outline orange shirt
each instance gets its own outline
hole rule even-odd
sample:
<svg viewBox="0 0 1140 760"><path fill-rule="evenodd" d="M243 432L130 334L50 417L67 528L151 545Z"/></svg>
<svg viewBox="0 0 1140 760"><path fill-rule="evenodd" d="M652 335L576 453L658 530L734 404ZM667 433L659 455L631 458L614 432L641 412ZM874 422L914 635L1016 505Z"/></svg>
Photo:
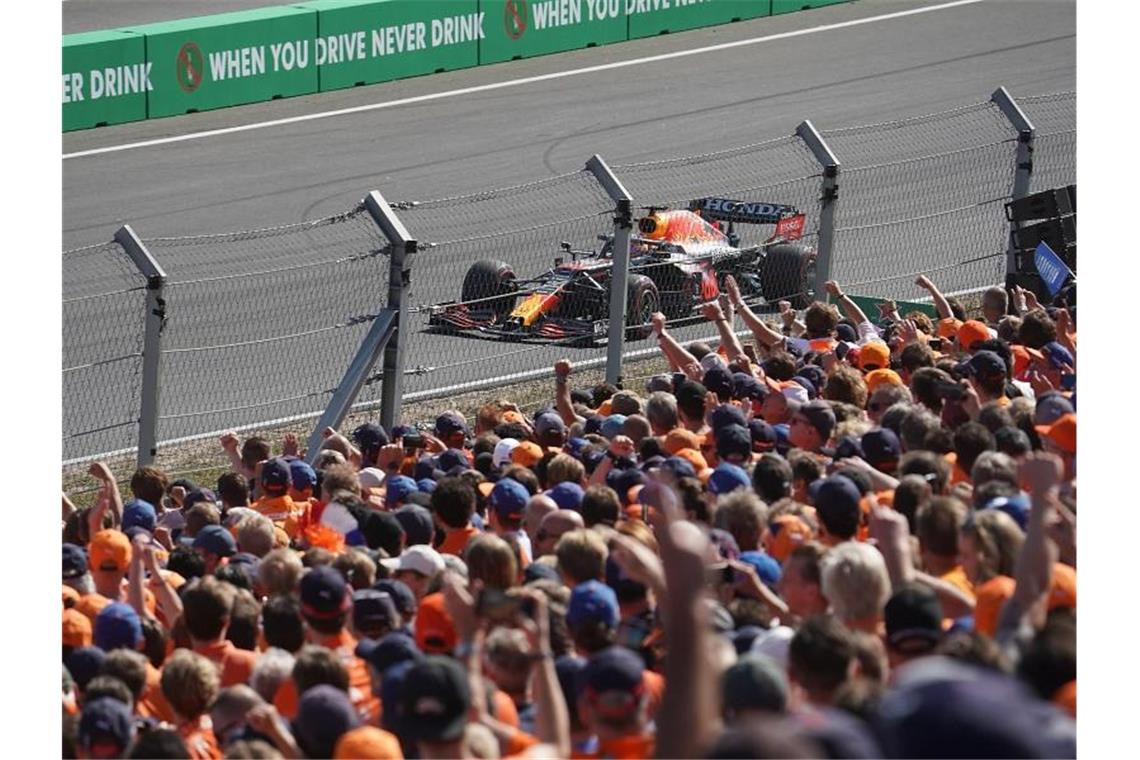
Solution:
<svg viewBox="0 0 1140 760"><path fill-rule="evenodd" d="M137 713L144 717L151 717L169 723L175 723L175 716L173 711L161 689L161 670L155 667L147 660L146 665L146 681L144 690L136 706Z"/></svg>
<svg viewBox="0 0 1140 760"><path fill-rule="evenodd" d="M576 760L580 759L603 758L617 760L642 760L653 757L655 741L654 736L636 735L634 736L624 736L599 742L597 752L588 754L573 752L570 756Z"/></svg>
<svg viewBox="0 0 1140 760"><path fill-rule="evenodd" d="M449 531L445 539L438 549L439 554L450 554L461 557L469 541L480 533L478 529L469 525L467 527Z"/></svg>
<svg viewBox="0 0 1140 760"><path fill-rule="evenodd" d="M1008 576L997 576L975 587L976 601L974 614L975 630L991 637L995 634L1001 610L1005 603L1013 594L1016 585L1014 579Z"/></svg>
<svg viewBox="0 0 1140 760"><path fill-rule="evenodd" d="M226 640L211 644L195 646L193 651L204 656L220 668L221 687L248 683L254 666L257 661L257 653L236 648L231 641Z"/></svg>
<svg viewBox="0 0 1140 760"><path fill-rule="evenodd" d="M295 538L299 533L305 514L305 503L299 504L294 502L289 494L276 497L263 496L250 505L253 510L267 517L277 525L284 527L290 538Z"/></svg>
<svg viewBox="0 0 1140 760"><path fill-rule="evenodd" d="M190 760L222 760L223 755L219 748L212 729L212 725L208 716L203 715L196 720L177 726L177 732L186 744Z"/></svg>
<svg viewBox="0 0 1140 760"><path fill-rule="evenodd" d="M962 483L970 483L970 475L958 464L956 452L950 452L944 455L944 459L952 465L952 471L949 486L953 486Z"/></svg>
<svg viewBox="0 0 1140 760"><path fill-rule="evenodd" d="M975 593L973 584L969 580L960 564L956 566L938 578L958 588L973 598Z"/></svg>
<svg viewBox="0 0 1140 760"><path fill-rule="evenodd" d="M349 697L365 725L377 725L380 713L380 700L373 695L371 674L368 664L363 660L355 656L356 639L349 633L343 629L339 634L331 638L325 646L338 656L349 674ZM299 700L296 683L291 677L281 683L272 701L280 714L289 719L296 718Z"/></svg>

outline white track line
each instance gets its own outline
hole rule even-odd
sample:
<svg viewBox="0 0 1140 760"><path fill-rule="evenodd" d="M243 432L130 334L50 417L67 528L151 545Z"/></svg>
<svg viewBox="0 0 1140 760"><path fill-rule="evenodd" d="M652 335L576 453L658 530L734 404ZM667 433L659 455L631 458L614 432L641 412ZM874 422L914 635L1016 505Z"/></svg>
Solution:
<svg viewBox="0 0 1140 760"><path fill-rule="evenodd" d="M714 52L827 31L857 26L979 3L985 0L957 0L948 3L852 20L681 51L487 84L347 108L211 130L81 151L63 155L64 160L187 141L382 109L430 101L593 73Z"/></svg>

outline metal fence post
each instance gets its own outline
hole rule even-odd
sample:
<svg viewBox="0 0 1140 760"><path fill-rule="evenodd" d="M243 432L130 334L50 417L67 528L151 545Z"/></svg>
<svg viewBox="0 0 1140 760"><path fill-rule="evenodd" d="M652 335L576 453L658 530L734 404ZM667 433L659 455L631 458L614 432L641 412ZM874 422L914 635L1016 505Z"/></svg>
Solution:
<svg viewBox="0 0 1140 760"><path fill-rule="evenodd" d="M1033 167L1033 159L1035 127L1004 86L996 90L991 96L991 101L995 104L1018 133L1018 139L1016 157L1016 168L1011 196L1014 201L1026 197L1029 193ZM1007 248L1006 267L1007 274L1016 273L1018 269L1013 238L1013 233L1020 228L1020 221L1010 221L1010 241Z"/></svg>
<svg viewBox="0 0 1140 760"><path fill-rule="evenodd" d="M416 251L417 244L381 194L374 190L365 198L366 208L391 244L391 249L387 309L395 313L396 324L394 340L388 340L384 350L380 422L388 430L400 421L406 343L408 330L407 300L403 297L410 284L410 270L407 264L407 257Z"/></svg>
<svg viewBox="0 0 1140 760"><path fill-rule="evenodd" d="M824 283L831 279L834 239L834 222L835 210L838 198L838 181L841 164L810 120L806 120L796 127L796 134L807 146L823 169L823 178L821 183L819 224L816 261L815 260L814 297L818 299L821 294L825 293Z"/></svg>
<svg viewBox="0 0 1140 760"><path fill-rule="evenodd" d="M624 351L630 245L632 225L632 197L600 156L595 154L586 164L586 169L592 173L610 197L615 202L614 233L612 249L612 269L605 381L621 388L622 358Z"/></svg>
<svg viewBox="0 0 1140 760"><path fill-rule="evenodd" d="M157 454L157 430L159 395L159 374L161 354L161 337L166 318L164 292L166 274L129 225L124 225L114 234L114 239L124 250L146 280L147 294L146 298L142 380L137 457L137 465L141 467L152 464Z"/></svg>

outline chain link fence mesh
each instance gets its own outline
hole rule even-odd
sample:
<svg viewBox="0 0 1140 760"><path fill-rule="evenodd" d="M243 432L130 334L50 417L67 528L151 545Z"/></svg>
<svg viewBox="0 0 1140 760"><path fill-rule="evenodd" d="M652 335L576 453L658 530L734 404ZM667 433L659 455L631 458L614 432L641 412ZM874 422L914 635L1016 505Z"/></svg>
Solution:
<svg viewBox="0 0 1140 760"><path fill-rule="evenodd" d="M158 238L145 241L168 275L158 438L165 443L234 427L252 428L320 414L387 295L387 243L362 206L335 217L276 228L185 238ZM614 204L591 173L581 171L468 195L391 204L420 248L410 258L409 331L405 336L405 401L447 396L536 376L564 356L580 367L603 367L608 299L545 303L539 282L560 258L567 263L604 252L613 231ZM824 138L841 163L832 274L852 293L907 299L923 296L913 283L917 274L930 274L947 293L979 289L1001 281L1008 225L1003 212L1013 181L1017 137L996 106L986 102L903 120L823 131ZM81 457L132 446L137 438L145 284L119 246L107 244L64 253L64 457ZM612 167L634 199L634 229L647 208L687 208L690 201L706 197L795 206L806 218L802 244L814 249L818 239L822 170L800 138L788 136L722 151ZM1075 94L1059 93L1018 99L1037 128L1033 191L1075 182ZM801 257L754 261L760 276L745 295L753 303L806 299L811 274ZM524 306L548 315L537 343L495 333L511 310ZM759 246L774 233L772 225L735 224L735 249L706 246L695 258L718 264L738 249ZM660 296L673 333L683 341L713 338L710 325ZM634 246L631 280L643 275L659 282L657 264ZM372 408L380 399L379 365L357 399L356 410ZM625 357L653 355L657 348L630 334ZM627 311L632 325L645 323L636 292ZM583 321L593 324L589 335L578 332Z"/></svg>
<svg viewBox="0 0 1140 760"><path fill-rule="evenodd" d="M986 101L943 112L889 122L824 131L824 137L841 162L840 195L835 217L835 243L831 275L853 293L912 300L926 295L913 284L918 274L930 273L945 293L963 292L988 286L1002 279L1007 229L1003 208L1012 190L1017 135L996 106Z"/></svg>
<svg viewBox="0 0 1140 760"><path fill-rule="evenodd" d="M324 409L376 314L386 304L389 266L388 245L362 205L345 214L279 228L179 238L155 238L144 241L154 257L167 268L167 323L163 336L158 440L165 442L302 415L317 414Z"/></svg>
<svg viewBox="0 0 1140 760"><path fill-rule="evenodd" d="M64 252L62 259L63 296L62 302L62 448L64 461L68 461L95 452L107 452L127 449L137 444L146 302L146 281L118 243L107 243Z"/></svg>
<svg viewBox="0 0 1140 760"><path fill-rule="evenodd" d="M1076 183L1076 92L1063 92L1021 98L1017 100L1035 128L1034 147L1034 168L1031 180L1031 192L1037 192Z"/></svg>

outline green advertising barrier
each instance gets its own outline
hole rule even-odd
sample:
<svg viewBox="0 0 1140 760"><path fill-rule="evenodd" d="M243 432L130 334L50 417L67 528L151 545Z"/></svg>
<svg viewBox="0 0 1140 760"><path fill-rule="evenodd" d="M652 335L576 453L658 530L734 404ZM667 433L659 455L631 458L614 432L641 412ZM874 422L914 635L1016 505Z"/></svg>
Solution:
<svg viewBox="0 0 1140 760"><path fill-rule="evenodd" d="M889 299L875 297L846 294L861 309L870 321L878 323L882 317L878 308L880 304L887 303ZM922 312L936 321L939 319L936 307L930 303L903 301L893 301L900 315L904 316L911 312L916 311Z"/></svg>
<svg viewBox="0 0 1140 760"><path fill-rule="evenodd" d="M844 2L849 2L852 0L772 0L772 5L771 14L775 15L798 11L811 9Z"/></svg>
<svg viewBox="0 0 1140 760"><path fill-rule="evenodd" d="M626 7L629 23L628 39L634 39L754 18L770 15L770 0L621 0Z"/></svg>
<svg viewBox="0 0 1140 760"><path fill-rule="evenodd" d="M486 37L479 45L479 63L484 64L512 60L627 40L626 0L480 0L479 5L485 23Z"/></svg>
<svg viewBox="0 0 1140 760"><path fill-rule="evenodd" d="M478 45L485 32L476 0L315 0L294 7L317 12L317 31L315 49L320 91L339 89L478 65Z"/></svg>
<svg viewBox="0 0 1140 760"><path fill-rule="evenodd" d="M316 11L286 7L275 7L134 27L130 30L145 35L153 88L148 97L148 117L153 118L317 92L317 69L315 55Z"/></svg>
<svg viewBox="0 0 1140 760"><path fill-rule="evenodd" d="M63 64L63 131L141 120L146 118L147 91L150 87L151 73L145 57L145 41L143 36L124 30L109 30L68 35L64 36L62 52Z"/></svg>

